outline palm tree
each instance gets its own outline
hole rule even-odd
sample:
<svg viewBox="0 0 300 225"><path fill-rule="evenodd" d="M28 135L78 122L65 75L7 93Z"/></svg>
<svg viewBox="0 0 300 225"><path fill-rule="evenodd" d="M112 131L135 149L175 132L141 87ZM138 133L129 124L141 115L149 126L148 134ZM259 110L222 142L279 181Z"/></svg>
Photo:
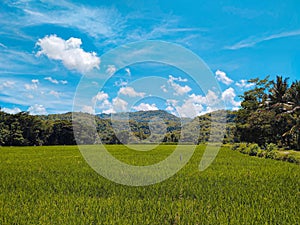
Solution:
<svg viewBox="0 0 300 225"><path fill-rule="evenodd" d="M286 102L285 95L287 94L288 88L288 78L286 78L283 80L282 76L277 76L276 79L276 83L275 81L271 81L272 88L268 91L270 92L269 97L268 105L269 105L278 113L280 113L284 111L284 107Z"/></svg>
<svg viewBox="0 0 300 225"><path fill-rule="evenodd" d="M300 81L295 81L291 86L284 97L286 101L286 103L284 106L285 113L291 114L290 115L294 124L290 130L283 134L283 136L285 136L289 135L296 138L296 147L298 151L300 148Z"/></svg>

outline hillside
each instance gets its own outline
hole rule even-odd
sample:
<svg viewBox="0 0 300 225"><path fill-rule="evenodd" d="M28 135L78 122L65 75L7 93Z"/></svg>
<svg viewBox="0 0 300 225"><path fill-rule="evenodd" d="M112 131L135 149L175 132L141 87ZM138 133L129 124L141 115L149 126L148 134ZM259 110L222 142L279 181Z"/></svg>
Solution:
<svg viewBox="0 0 300 225"><path fill-rule="evenodd" d="M183 118L182 121L174 115L162 110L145 111L111 114L100 114L95 116L85 113L75 113L78 120L72 125L72 112L61 114L53 114L45 116L32 116L27 113L23 112L13 115L1 112L0 123L0 130L1 134L0 141L0 145L15 145L19 146L26 145L47 145L76 144L73 128L76 127L77 144L92 144L98 142L96 137L91 127L95 125L100 138L102 143L109 144L144 142L178 142L178 141L198 143L208 141L211 122L211 113L197 117L192 120L188 118ZM226 111L230 129L227 129L228 135L225 136L226 142L233 141L233 132L234 128L233 123L235 116L235 112ZM184 136L180 137L181 129L185 128ZM218 112L213 112L214 118L218 118ZM94 125L86 121L95 121ZM129 124L125 121L129 118Z"/></svg>

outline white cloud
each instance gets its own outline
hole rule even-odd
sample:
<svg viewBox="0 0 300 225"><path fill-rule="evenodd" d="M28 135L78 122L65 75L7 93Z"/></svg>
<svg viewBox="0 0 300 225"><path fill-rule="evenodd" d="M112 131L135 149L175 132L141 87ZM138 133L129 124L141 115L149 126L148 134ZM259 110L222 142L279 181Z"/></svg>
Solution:
<svg viewBox="0 0 300 225"><path fill-rule="evenodd" d="M234 99L236 96L234 89L230 87L231 88L226 89L222 94L222 99L225 103L230 104L227 106L232 107L232 106L235 107L239 107L241 103L239 100L239 102L234 100Z"/></svg>
<svg viewBox="0 0 300 225"><path fill-rule="evenodd" d="M108 94L102 91L100 92L98 92L97 95L92 98L92 103L95 104L96 104L96 108L103 110L106 110L112 108L112 105L110 101L109 102L109 98Z"/></svg>
<svg viewBox="0 0 300 225"><path fill-rule="evenodd" d="M110 109L104 110L101 112L107 114L116 113L116 111L112 108L108 108Z"/></svg>
<svg viewBox="0 0 300 225"><path fill-rule="evenodd" d="M2 108L1 111L11 114L16 114L22 111L18 108L16 107L11 109L9 108Z"/></svg>
<svg viewBox="0 0 300 225"><path fill-rule="evenodd" d="M13 81L6 81L1 85L4 87L8 88L12 88L15 84L15 82Z"/></svg>
<svg viewBox="0 0 300 225"><path fill-rule="evenodd" d="M125 70L128 76L131 76L131 72L129 68L125 68Z"/></svg>
<svg viewBox="0 0 300 225"><path fill-rule="evenodd" d="M187 117L192 118L200 114L203 109L203 106L200 104L196 102L195 102L193 98L188 98L190 99L185 100L181 106L177 106L176 109L180 117Z"/></svg>
<svg viewBox="0 0 300 225"><path fill-rule="evenodd" d="M27 111L32 115L43 115L47 114L47 112L44 106L42 105L36 104L34 105L29 107Z"/></svg>
<svg viewBox="0 0 300 225"><path fill-rule="evenodd" d="M57 92L53 90L52 89L49 93L49 94L54 96L58 98L60 97L60 93Z"/></svg>
<svg viewBox="0 0 300 225"><path fill-rule="evenodd" d="M118 97L117 97L113 99L112 103L113 107L113 111L126 111L127 109L127 107L128 103L124 100Z"/></svg>
<svg viewBox="0 0 300 225"><path fill-rule="evenodd" d="M199 95L195 95L194 93L189 96L192 100L194 102L198 104L200 104L210 106L216 105L219 101L219 98L216 93L210 90L209 89L206 95L206 96Z"/></svg>
<svg viewBox="0 0 300 225"><path fill-rule="evenodd" d="M231 85L229 84L233 83L233 80L228 77L227 76L225 72L218 70L215 72L216 78L217 80L227 85Z"/></svg>
<svg viewBox="0 0 300 225"><path fill-rule="evenodd" d="M200 95L192 94L186 99L185 99L181 105L179 105L177 100L167 100L166 105L167 103L167 107L166 110L167 110L174 114L179 114L179 116L192 118L194 117L208 112L217 109L218 105L220 102L220 97L214 92L210 90L209 90L205 96Z"/></svg>
<svg viewBox="0 0 300 225"><path fill-rule="evenodd" d="M247 80L243 79L235 83L236 86L242 88L249 88L255 85L254 83L248 83Z"/></svg>
<svg viewBox="0 0 300 225"><path fill-rule="evenodd" d="M168 91L165 85L163 85L160 87L163 92L167 93Z"/></svg>
<svg viewBox="0 0 300 225"><path fill-rule="evenodd" d="M102 101L108 99L109 95L108 97L108 94L102 91L100 92L98 92L97 95L92 98L92 102L95 103L98 101Z"/></svg>
<svg viewBox="0 0 300 225"><path fill-rule="evenodd" d="M173 81L175 80L179 80L180 79L179 78L176 78L171 75L170 75L168 80L168 84L173 88L175 92L174 95L183 95L191 91L192 90L188 85L182 86L181 86ZM181 77L180 80L182 80L182 79Z"/></svg>
<svg viewBox="0 0 300 225"><path fill-rule="evenodd" d="M54 84L59 84L59 81L55 79L54 79L51 77L45 77L44 79L49 81Z"/></svg>
<svg viewBox="0 0 300 225"><path fill-rule="evenodd" d="M66 80L60 80L60 83L64 85L68 84L68 81Z"/></svg>
<svg viewBox="0 0 300 225"><path fill-rule="evenodd" d="M115 86L120 87L126 86L128 83L127 81L119 80L121 81L116 81L114 84Z"/></svg>
<svg viewBox="0 0 300 225"><path fill-rule="evenodd" d="M169 75L169 79L173 80L174 81L185 82L189 81L185 78L177 77L175 77L171 75Z"/></svg>
<svg viewBox="0 0 300 225"><path fill-rule="evenodd" d="M171 99L167 99L166 102L167 105L173 106L177 105L178 101L179 100Z"/></svg>
<svg viewBox="0 0 300 225"><path fill-rule="evenodd" d="M39 80L35 79L34 78L31 82L31 84L25 84L24 86L26 90L36 90L38 88Z"/></svg>
<svg viewBox="0 0 300 225"><path fill-rule="evenodd" d="M119 90L118 94L126 95L130 97L144 97L145 95L146 94L142 92L138 92L133 89L135 88L129 87L123 87Z"/></svg>
<svg viewBox="0 0 300 225"><path fill-rule="evenodd" d="M95 68L99 69L100 65L100 58L98 58L95 52L86 52L80 47L82 43L81 39L72 37L67 40L65 40L55 35L50 35L38 40L39 41L35 44L41 48L41 50L37 52L37 56L46 55L50 59L59 60L63 63L65 67L71 70L76 70L80 72L80 73L84 73L89 71Z"/></svg>
<svg viewBox="0 0 300 225"><path fill-rule="evenodd" d="M134 110L141 111L157 110L158 110L157 106L153 103L154 104L149 105L151 104L145 103L141 103L140 105L132 107Z"/></svg>
<svg viewBox="0 0 300 225"><path fill-rule="evenodd" d="M113 65L108 65L106 71L106 72L109 76L113 75L116 71L116 67Z"/></svg>
<svg viewBox="0 0 300 225"><path fill-rule="evenodd" d="M173 113L175 109L173 108L175 107L173 107L169 105L169 106L166 107L165 110L170 112Z"/></svg>
<svg viewBox="0 0 300 225"><path fill-rule="evenodd" d="M81 111L85 113L94 114L95 114L95 109L94 111L93 107L85 105L83 106Z"/></svg>

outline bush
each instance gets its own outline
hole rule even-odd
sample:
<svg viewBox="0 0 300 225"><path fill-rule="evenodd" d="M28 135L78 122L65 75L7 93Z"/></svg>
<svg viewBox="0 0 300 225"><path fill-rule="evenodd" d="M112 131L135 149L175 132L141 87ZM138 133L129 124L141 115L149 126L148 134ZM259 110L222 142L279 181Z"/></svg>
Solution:
<svg viewBox="0 0 300 225"><path fill-rule="evenodd" d="M239 149L240 145L239 143L236 143L234 144L233 145L231 148L233 151L234 149L234 151Z"/></svg>
<svg viewBox="0 0 300 225"><path fill-rule="evenodd" d="M252 144L247 148L249 149L249 153L247 153L251 156L256 156L257 155L259 150L261 150L259 146L257 145L259 144Z"/></svg>
<svg viewBox="0 0 300 225"><path fill-rule="evenodd" d="M278 148L276 144L271 143L267 145L266 151L269 152L277 150Z"/></svg>
<svg viewBox="0 0 300 225"><path fill-rule="evenodd" d="M243 153L247 153L245 151L247 148L247 144L245 143L241 143L239 146L238 151L242 152Z"/></svg>
<svg viewBox="0 0 300 225"><path fill-rule="evenodd" d="M288 155L286 160L289 162L293 163L297 163L298 161L294 155L289 155L291 154Z"/></svg>
<svg viewBox="0 0 300 225"><path fill-rule="evenodd" d="M274 150L273 151L269 151L267 152L265 157L268 158L273 159L277 159L278 157L278 151Z"/></svg>
<svg viewBox="0 0 300 225"><path fill-rule="evenodd" d="M266 153L266 151L261 149L259 151L258 149L257 156L260 157L265 157Z"/></svg>

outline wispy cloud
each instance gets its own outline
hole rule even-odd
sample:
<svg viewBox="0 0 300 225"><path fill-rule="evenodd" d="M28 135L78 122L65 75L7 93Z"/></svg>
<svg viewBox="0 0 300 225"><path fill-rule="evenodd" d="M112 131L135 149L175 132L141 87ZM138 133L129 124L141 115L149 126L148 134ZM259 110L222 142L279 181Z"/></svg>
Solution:
<svg viewBox="0 0 300 225"><path fill-rule="evenodd" d="M7 48L7 46L1 43L0 42L0 47L5 48Z"/></svg>
<svg viewBox="0 0 300 225"><path fill-rule="evenodd" d="M84 32L95 38L102 36L109 37L113 36L122 25L124 21L120 14L116 9L112 8L88 7L81 4L74 4L70 2L61 0L63 1L49 1L41 3L34 1L8 1L7 5L12 8L17 8L19 11L18 18L9 22L14 24L15 27L34 26L45 24L50 24L70 28L70 27L75 28Z"/></svg>
<svg viewBox="0 0 300 225"><path fill-rule="evenodd" d="M286 38L286 37L299 36L300 34L300 30L295 30L291 31L288 31L274 34L266 36L259 38L255 36L248 38L239 42L235 44L230 46L226 46L225 49L234 50L240 49L243 48L247 48L252 47L259 43L275 39Z"/></svg>

